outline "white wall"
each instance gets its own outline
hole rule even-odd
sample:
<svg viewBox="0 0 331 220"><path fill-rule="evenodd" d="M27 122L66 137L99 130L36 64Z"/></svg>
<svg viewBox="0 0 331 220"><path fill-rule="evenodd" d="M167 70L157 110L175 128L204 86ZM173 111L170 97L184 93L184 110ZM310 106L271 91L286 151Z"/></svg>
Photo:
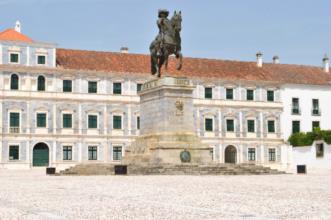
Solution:
<svg viewBox="0 0 331 220"><path fill-rule="evenodd" d="M298 85L284 85L281 89L281 100L283 101L284 109L281 119L283 138L284 136L285 142L292 133L292 120L300 120L300 127L302 132L312 131L312 121L320 121L320 127L324 130L331 129L331 109L330 105L331 101L331 86ZM299 98L299 103L301 111L301 115L292 115L291 111L292 107L292 98ZM319 105L321 112L321 116L312 116L311 112L312 108L312 99L319 99Z"/></svg>
<svg viewBox="0 0 331 220"><path fill-rule="evenodd" d="M307 173L322 172L326 170L327 170L331 171L331 145L326 145L328 144L324 143L324 156L322 157L316 157L316 152L315 141L312 146L297 147L293 147L292 154L292 163L293 171L296 172L296 166L299 165L306 165L307 171Z"/></svg>

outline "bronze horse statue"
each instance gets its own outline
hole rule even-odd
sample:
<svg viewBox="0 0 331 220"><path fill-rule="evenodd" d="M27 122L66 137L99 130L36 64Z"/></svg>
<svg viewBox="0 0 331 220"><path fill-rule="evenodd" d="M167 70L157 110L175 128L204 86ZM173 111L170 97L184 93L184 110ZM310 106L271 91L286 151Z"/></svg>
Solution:
<svg viewBox="0 0 331 220"><path fill-rule="evenodd" d="M167 70L168 60L170 55L174 54L177 59L177 63L176 67L179 71L182 67L181 39L180 35L182 19L180 10L179 12L174 11L174 14L169 21L167 17L169 13L167 10L159 10L159 18L157 22L158 26L160 30L159 34L154 41L150 44L151 62L151 71L152 75L158 74L156 75L161 78L161 71L162 65L165 65L165 69Z"/></svg>

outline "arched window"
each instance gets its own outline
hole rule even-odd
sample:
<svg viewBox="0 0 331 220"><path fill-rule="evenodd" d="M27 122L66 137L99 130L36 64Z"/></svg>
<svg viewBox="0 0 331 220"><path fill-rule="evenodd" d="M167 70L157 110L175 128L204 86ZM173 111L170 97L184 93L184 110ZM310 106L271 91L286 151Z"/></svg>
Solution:
<svg viewBox="0 0 331 220"><path fill-rule="evenodd" d="M45 91L45 77L43 76L38 76L38 81L37 90L40 91Z"/></svg>
<svg viewBox="0 0 331 220"><path fill-rule="evenodd" d="M11 75L11 79L10 86L11 90L18 90L19 83L19 79L18 75L14 74Z"/></svg>

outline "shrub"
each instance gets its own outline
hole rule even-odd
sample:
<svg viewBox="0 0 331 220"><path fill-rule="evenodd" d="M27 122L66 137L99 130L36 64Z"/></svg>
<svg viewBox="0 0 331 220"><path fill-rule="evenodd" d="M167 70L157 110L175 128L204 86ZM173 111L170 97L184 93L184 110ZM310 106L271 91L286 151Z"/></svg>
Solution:
<svg viewBox="0 0 331 220"><path fill-rule="evenodd" d="M315 140L324 140L327 144L331 144L331 130L324 131L318 128L313 131L314 132L309 132L303 133L305 132L296 133L291 135L288 140L292 146L308 146L312 145Z"/></svg>

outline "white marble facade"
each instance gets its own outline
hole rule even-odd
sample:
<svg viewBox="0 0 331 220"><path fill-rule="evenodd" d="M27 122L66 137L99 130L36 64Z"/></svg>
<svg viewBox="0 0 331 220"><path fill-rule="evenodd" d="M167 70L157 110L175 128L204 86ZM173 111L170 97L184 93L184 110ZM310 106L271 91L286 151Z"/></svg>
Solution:
<svg viewBox="0 0 331 220"><path fill-rule="evenodd" d="M0 41L0 168L33 168L34 150L36 145L41 142L48 150L48 166L63 168L79 163L113 162L118 163L125 154L125 150L139 134L139 98L137 91L140 85L153 78L147 74L115 73L64 69L56 66L56 45L43 43L24 43ZM203 142L211 146L214 161L220 163L227 162L227 153L230 147L235 154L234 163L256 163L287 170L290 162L290 148L287 144L287 139L291 133L292 121L300 121L302 131L310 131L312 122L319 121L321 129L331 129L331 109L327 106L330 101L331 86L293 85L259 81L231 81L223 79L213 80L205 77L191 79L194 85L193 99L194 129ZM300 105L300 114L292 115L292 98L298 98ZM319 114L311 115L312 107L312 99L318 99ZM10 53L19 54L17 63L10 63ZM44 64L39 66L37 59L40 54L45 57ZM63 91L70 85L69 91Z"/></svg>

